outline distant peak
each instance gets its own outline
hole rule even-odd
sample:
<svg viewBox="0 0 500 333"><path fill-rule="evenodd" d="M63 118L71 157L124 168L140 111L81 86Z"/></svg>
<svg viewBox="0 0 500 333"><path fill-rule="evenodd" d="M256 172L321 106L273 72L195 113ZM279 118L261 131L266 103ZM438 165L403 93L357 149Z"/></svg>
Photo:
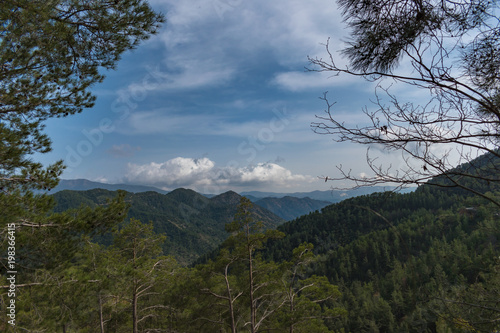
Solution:
<svg viewBox="0 0 500 333"><path fill-rule="evenodd" d="M216 196L211 199L211 202L218 203L239 203L241 196L237 193L231 190L226 192L225 192Z"/></svg>
<svg viewBox="0 0 500 333"><path fill-rule="evenodd" d="M169 193L171 194L182 193L198 193L193 190L184 188L178 188L173 190Z"/></svg>
<svg viewBox="0 0 500 333"><path fill-rule="evenodd" d="M221 194L219 195L227 195L236 196L240 197L241 196L237 193L231 190L228 191Z"/></svg>
<svg viewBox="0 0 500 333"><path fill-rule="evenodd" d="M191 198L200 197L205 198L203 195L193 190L184 188L178 188L168 193L167 196L181 200L185 200Z"/></svg>

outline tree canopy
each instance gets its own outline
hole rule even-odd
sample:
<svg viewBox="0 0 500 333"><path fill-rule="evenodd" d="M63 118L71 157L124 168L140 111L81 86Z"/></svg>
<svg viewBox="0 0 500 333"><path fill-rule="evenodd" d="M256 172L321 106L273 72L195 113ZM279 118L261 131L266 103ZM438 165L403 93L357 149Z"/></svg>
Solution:
<svg viewBox="0 0 500 333"><path fill-rule="evenodd" d="M51 213L55 199L45 194L34 194L31 190L49 190L56 186L64 168L63 161L58 161L46 167L34 159L34 155L51 151L51 140L44 130L44 122L51 118L73 115L93 106L96 98L91 91L92 86L104 79L103 71L113 69L124 52L133 48L156 32L164 19L162 15L154 12L147 2L142 0L103 1L64 0L43 1L39 0L7 0L0 3L0 211L0 245L5 251L1 257L2 288L8 292L2 294L10 305L17 305L8 327L15 328L15 312L20 322L25 317L32 317L34 327L41 326L31 311L36 312L35 302L30 302L30 292L24 293L17 289L45 286L53 296L59 293L54 287L61 281L61 275L87 239L110 230L115 225L123 221L127 211L123 192L97 209L85 207L61 213ZM2 312L5 313L6 302L2 301ZM6 279L9 271L10 284Z"/></svg>
<svg viewBox="0 0 500 333"><path fill-rule="evenodd" d="M102 70L114 68L122 53L137 46L139 42L156 32L164 17L154 12L146 1L138 0L104 1L55 0L51 1L9 0L0 3L0 137L2 144L0 148L0 186L5 190L19 187L45 189L53 187L63 168L62 162L58 162L45 169L28 157L34 153L47 153L51 148L49 137L43 133L43 121L53 117L64 117L94 106L95 98L89 88L105 79Z"/></svg>

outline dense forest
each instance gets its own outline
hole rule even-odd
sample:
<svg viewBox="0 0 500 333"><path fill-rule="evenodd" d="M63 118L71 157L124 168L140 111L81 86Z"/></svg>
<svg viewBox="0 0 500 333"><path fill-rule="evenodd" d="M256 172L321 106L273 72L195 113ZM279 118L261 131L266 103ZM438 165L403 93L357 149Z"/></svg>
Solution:
<svg viewBox="0 0 500 333"><path fill-rule="evenodd" d="M347 61L337 61L327 40L325 58L308 58L313 71L352 75L376 83L375 109L365 107L366 121L345 122L336 115L326 93L320 99L327 104L325 111L311 126L316 133L334 135L337 142L349 142L401 154L401 168L367 153L366 157L371 174L355 174L339 165L340 179L324 176L324 181L351 181L358 186L394 184L419 186L416 191L407 194L386 192L347 199L287 222L232 191L210 198L182 188L166 194L99 190L46 194L57 186L65 168L62 159L45 166L36 158L53 150L52 140L45 131L47 120L75 115L95 105L96 97L93 87L104 80L106 72L115 69L122 55L159 31L165 17L143 0L99 1L50 1L2 0L0 4L0 242L2 250L0 273L0 332L122 333L235 332L334 332L343 333L376 332L491 333L500 331L500 152L498 148L500 121L499 58L500 26L498 1L337 1L350 34L341 53ZM379 84L381 79L412 87L411 95L431 98L419 105L401 100ZM382 89L389 104L378 94ZM404 57L408 61L397 71ZM423 88L426 94L413 94ZM95 145L89 144L88 156ZM175 56L190 61L185 55Z"/></svg>
<svg viewBox="0 0 500 333"><path fill-rule="evenodd" d="M335 323L333 329L354 332L493 332L499 328L498 320L500 293L498 276L500 265L498 243L500 235L500 209L486 200L468 195L454 194L452 190L423 186L415 192L407 194L384 193L352 199L326 208L320 213L310 214L277 228L287 234L285 238L274 241L267 248L265 254L277 261L288 258L287 250L296 244L304 241L311 242L320 258L311 267L311 274L324 275L342 291L341 303L348 311L348 315Z"/></svg>
<svg viewBox="0 0 500 333"><path fill-rule="evenodd" d="M200 225L190 224L190 232L202 234L203 220L218 221L225 226L226 238L215 252L189 267L172 256L166 239L179 237L167 228L172 221L154 220L154 212L164 203L151 201L151 197L162 198L166 196L146 192L137 197L125 192L98 190L79 192L60 192L53 217L89 215L94 219L108 219L113 215L122 217L104 225L101 230L91 234L81 231L59 233L59 237L72 237L67 243L53 244L49 241L40 243L40 237L26 243L19 263L27 282L18 284L16 327L28 330L44 329L55 332L210 332L218 331L349 332L493 332L499 328L498 320L500 293L499 269L500 209L489 201L478 196L424 184L412 193L383 192L349 199L272 228L255 209L249 200L231 193L210 199L200 196L197 200L205 200L204 215L200 215ZM193 191L179 190L170 195L176 200L163 208L174 210L193 200ZM13 330L6 317L1 323L3 331ZM139 221L141 211L148 212L149 221ZM3 285L8 285L7 274L2 274ZM228 220L227 204L234 207ZM6 295L4 291L2 306L6 312ZM188 251L191 243L185 243L182 251ZM485 192L486 196L495 197L494 192Z"/></svg>
<svg viewBox="0 0 500 333"><path fill-rule="evenodd" d="M324 277L306 274L307 266L315 260L311 244L303 244L294 250L290 260L277 262L265 261L259 252L264 249L268 240L284 237L281 232L270 228L262 220L258 220L252 203L244 197L236 204L234 218L224 226L229 235L215 260L189 268L181 265L171 256L166 256L162 247L168 235L154 232L153 223L145 224L134 218L124 218L127 207L126 192L118 192L118 196L92 210L89 206L82 206L78 209L53 214L52 218L93 214L91 218L99 220L121 215L123 222L114 221L114 227L101 229L101 235L111 232L111 241L106 245L94 234L67 231L74 236L68 243L58 243L48 239L53 236L65 237L69 235L49 235L45 241L37 236L38 243L26 243L26 253L19 254L18 266L23 268L23 279L17 285L15 326L8 322L10 317L2 318L1 331L32 330L47 330L53 332L202 332L250 330L254 332L271 330L305 332L313 327L316 332L328 331L328 323L345 315L345 310L337 304L340 291ZM50 245L51 254L59 253L58 257L47 257L37 252ZM7 311L7 293L3 293L2 308ZM2 274L2 285L9 285L8 274Z"/></svg>
<svg viewBox="0 0 500 333"><path fill-rule="evenodd" d="M179 188L166 194L159 193L152 191L137 193L125 192L124 201L129 205L127 217L137 219L146 223L152 222L154 233L169 235L161 245L164 253L174 256L178 262L185 265L191 263L200 256L217 247L227 236L225 229L225 224L231 222L241 197L237 193L230 191L216 196L212 198L208 198L192 190ZM91 207L95 207L106 204L106 201L116 197L117 192L99 189L84 191L64 191L56 192L53 196L57 203L53 211L63 212L69 209L76 209L83 205ZM267 228L274 228L285 221L267 210L255 204L253 211L255 218L263 221ZM102 244L107 245L111 244L111 234L108 233L93 239Z"/></svg>

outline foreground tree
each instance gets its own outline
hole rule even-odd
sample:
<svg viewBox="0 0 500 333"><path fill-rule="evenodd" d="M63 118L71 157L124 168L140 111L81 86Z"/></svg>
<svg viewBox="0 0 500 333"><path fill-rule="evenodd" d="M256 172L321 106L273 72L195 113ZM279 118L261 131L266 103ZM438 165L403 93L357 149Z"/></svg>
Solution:
<svg viewBox="0 0 500 333"><path fill-rule="evenodd" d="M0 310L5 312L9 301L14 299L16 307L15 321L9 322L12 317L0 316L0 329L8 333L10 328L14 332L16 328L34 331L40 330L53 331L67 328L76 317L85 315L89 289L97 287L98 283L88 281L97 279L86 277L84 273L74 267L82 251L87 250L86 240L111 229L111 227L122 222L127 212L127 205L123 202L124 192L120 192L115 199L95 209L89 207L46 215L45 211L35 210L31 211L24 222L19 220L15 234L15 259L14 270L7 260L3 259L2 275L0 279L1 297L3 301L0 305ZM2 232L2 249L9 248L9 232ZM12 270L16 272L14 294L11 294L10 282L7 278L12 277L12 273L5 273ZM48 200L53 198L44 196Z"/></svg>
<svg viewBox="0 0 500 333"><path fill-rule="evenodd" d="M50 139L43 132L43 121L53 117L63 117L77 113L94 105L95 98L89 90L92 85L104 79L100 69L113 69L123 52L137 46L139 42L156 32L163 19L161 15L154 13L147 3L141 0L103 1L94 2L74 0L41 1L19 0L7 0L0 3L0 142L0 186L3 192L29 188L46 189L55 186L63 166L60 161L46 168L28 158L30 154L50 152Z"/></svg>
<svg viewBox="0 0 500 333"><path fill-rule="evenodd" d="M0 3L0 209L2 213L0 218L1 272L23 270L16 282L18 289L44 283L49 286L58 271L69 261L85 235L90 237L106 231L125 217L126 209L121 196L106 208L95 211L85 208L67 213L49 214L54 205L53 199L43 194L33 194L30 190L49 190L57 185L59 177L64 169L63 160L46 167L32 159L34 154L46 153L51 150L51 139L43 132L45 120L55 117L65 117L94 106L95 98L89 90L93 85L102 81L104 77L101 71L113 69L124 52L137 46L139 42L156 32L163 19L162 15L155 13L145 0L100 1L64 0L45 1L37 0L7 0ZM24 303L19 302L17 310L20 316L29 309L18 308ZM37 329L38 322L34 319L32 329ZM1 303L1 311L5 314L5 303ZM8 254L13 260L8 259L7 246L13 249ZM36 274L39 269L44 269L43 274Z"/></svg>
<svg viewBox="0 0 500 333"><path fill-rule="evenodd" d="M268 240L282 238L284 234L276 230L264 230L264 226L262 221L256 221L251 211L253 205L249 199L242 197L233 221L226 225L226 230L232 234L227 241L228 245L233 248L233 252L244 262L244 266L248 276L245 284L248 289L246 294L249 303L250 317L245 324L252 333L257 332L266 319L284 304L274 292L270 286L273 282L270 277L275 269L272 263L265 263L255 252L263 247Z"/></svg>
<svg viewBox="0 0 500 333"><path fill-rule="evenodd" d="M128 308L126 312L130 314L132 333L160 330L154 326L158 318L163 318L169 309L169 305L163 304L162 294L168 285L168 281L177 267L175 259L163 256L161 246L167 237L154 233L152 224L145 225L132 218L129 223L115 233L113 245L110 249L114 259L110 264L115 268L116 293L117 303L128 303Z"/></svg>
<svg viewBox="0 0 500 333"><path fill-rule="evenodd" d="M312 332L330 332L324 321L327 320L337 319L347 314L346 311L336 305L335 301L340 298L341 294L337 286L331 284L325 276L308 276L307 271L311 263L319 259L312 254L313 245L304 243L293 250L292 260L288 262L283 262L284 273L281 278L282 286L284 290L284 295L285 304L279 311L277 318L281 326L286 327L288 333Z"/></svg>
<svg viewBox="0 0 500 333"><path fill-rule="evenodd" d="M333 112L333 103L329 102L326 93L322 98L327 103L326 113L311 125L317 133L334 135L336 141L381 146L387 150L401 153L404 163L403 168L397 169L383 163L368 150L367 161L373 175L366 177L359 177L339 166L341 177L326 180L352 180L357 187L388 183L395 183L401 186L424 183L439 175L443 180L438 185L460 187L480 195L484 195L470 184L473 180L482 179L485 184L498 183L497 175L500 170L498 145L500 122L500 92L499 82L500 66L500 21L498 17L498 1L481 0L449 1L434 1L406 0L397 2L377 0L372 1L338 0L345 20L351 29L350 40L342 52L350 64L345 67L339 66L327 42L326 48L328 55L327 59L311 58L312 70L357 76L378 83L374 110L366 108L367 121L359 124L349 124L340 120ZM393 95L388 87L382 88L384 78L393 83L407 85L428 92L429 99L418 106ZM478 156L488 152L487 157L478 162L472 161Z"/></svg>
<svg viewBox="0 0 500 333"><path fill-rule="evenodd" d="M135 47L140 42L156 32L163 19L161 15L154 13L145 1L135 0L93 2L72 0L40 1L8 0L0 3L0 206L2 210L1 229L11 222L18 228L28 228L35 232L46 227L55 228L60 224L68 228L69 219L46 219L46 214L54 204L45 195L31 195L29 190L49 190L56 185L64 167L62 160L45 167L31 158L34 153L48 153L51 149L51 140L43 133L44 121L54 117L63 117L81 112L85 108L92 107L96 98L88 91L92 85L103 80L102 69L113 69L123 52ZM96 222L88 219L89 227Z"/></svg>
<svg viewBox="0 0 500 333"><path fill-rule="evenodd" d="M233 221L226 225L226 230L232 233L225 243L215 260L196 267L198 280L190 284L202 285L201 293L197 300L197 308L193 313L192 322L198 322L197 331L210 332L217 330L235 332L243 331L256 332L274 331L279 332L329 332L324 320L338 318L346 312L334 304L340 293L336 286L330 284L325 277L307 276L306 270L311 263L317 259L312 253L312 245L304 244L294 250L292 260L279 263L264 260L259 252L264 251L268 240L282 238L284 233L274 230L265 230L252 213L252 203L243 196Z"/></svg>

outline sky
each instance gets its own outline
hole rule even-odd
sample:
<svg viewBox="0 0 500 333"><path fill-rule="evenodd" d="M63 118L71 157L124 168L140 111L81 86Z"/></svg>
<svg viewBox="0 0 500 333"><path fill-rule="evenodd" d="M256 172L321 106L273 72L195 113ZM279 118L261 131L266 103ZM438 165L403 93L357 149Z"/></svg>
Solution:
<svg viewBox="0 0 500 333"><path fill-rule="evenodd" d="M355 174L367 173L366 148L347 143L333 142L333 137L313 133L311 125L325 110L325 102L319 99L327 90L330 101L337 103L334 112L339 118L351 123L363 122L362 107L369 105L374 93L374 84L359 78L307 71L309 57L326 57L325 43L329 40L339 65L345 62L336 51L342 49L347 33L335 1L317 0L256 0L252 1L234 0L156 0L150 2L154 9L165 14L166 21L159 33L135 49L124 54L116 70L107 72L105 81L91 88L97 99L96 106L71 117L48 120L46 130L53 141L53 151L38 158L46 165L63 158L67 167L62 179L83 178L99 182L149 185L168 190L183 187L203 193L221 193L228 190L247 191L299 192L331 189L332 185L346 185L326 183L321 178L339 176L337 166L341 165Z"/></svg>

